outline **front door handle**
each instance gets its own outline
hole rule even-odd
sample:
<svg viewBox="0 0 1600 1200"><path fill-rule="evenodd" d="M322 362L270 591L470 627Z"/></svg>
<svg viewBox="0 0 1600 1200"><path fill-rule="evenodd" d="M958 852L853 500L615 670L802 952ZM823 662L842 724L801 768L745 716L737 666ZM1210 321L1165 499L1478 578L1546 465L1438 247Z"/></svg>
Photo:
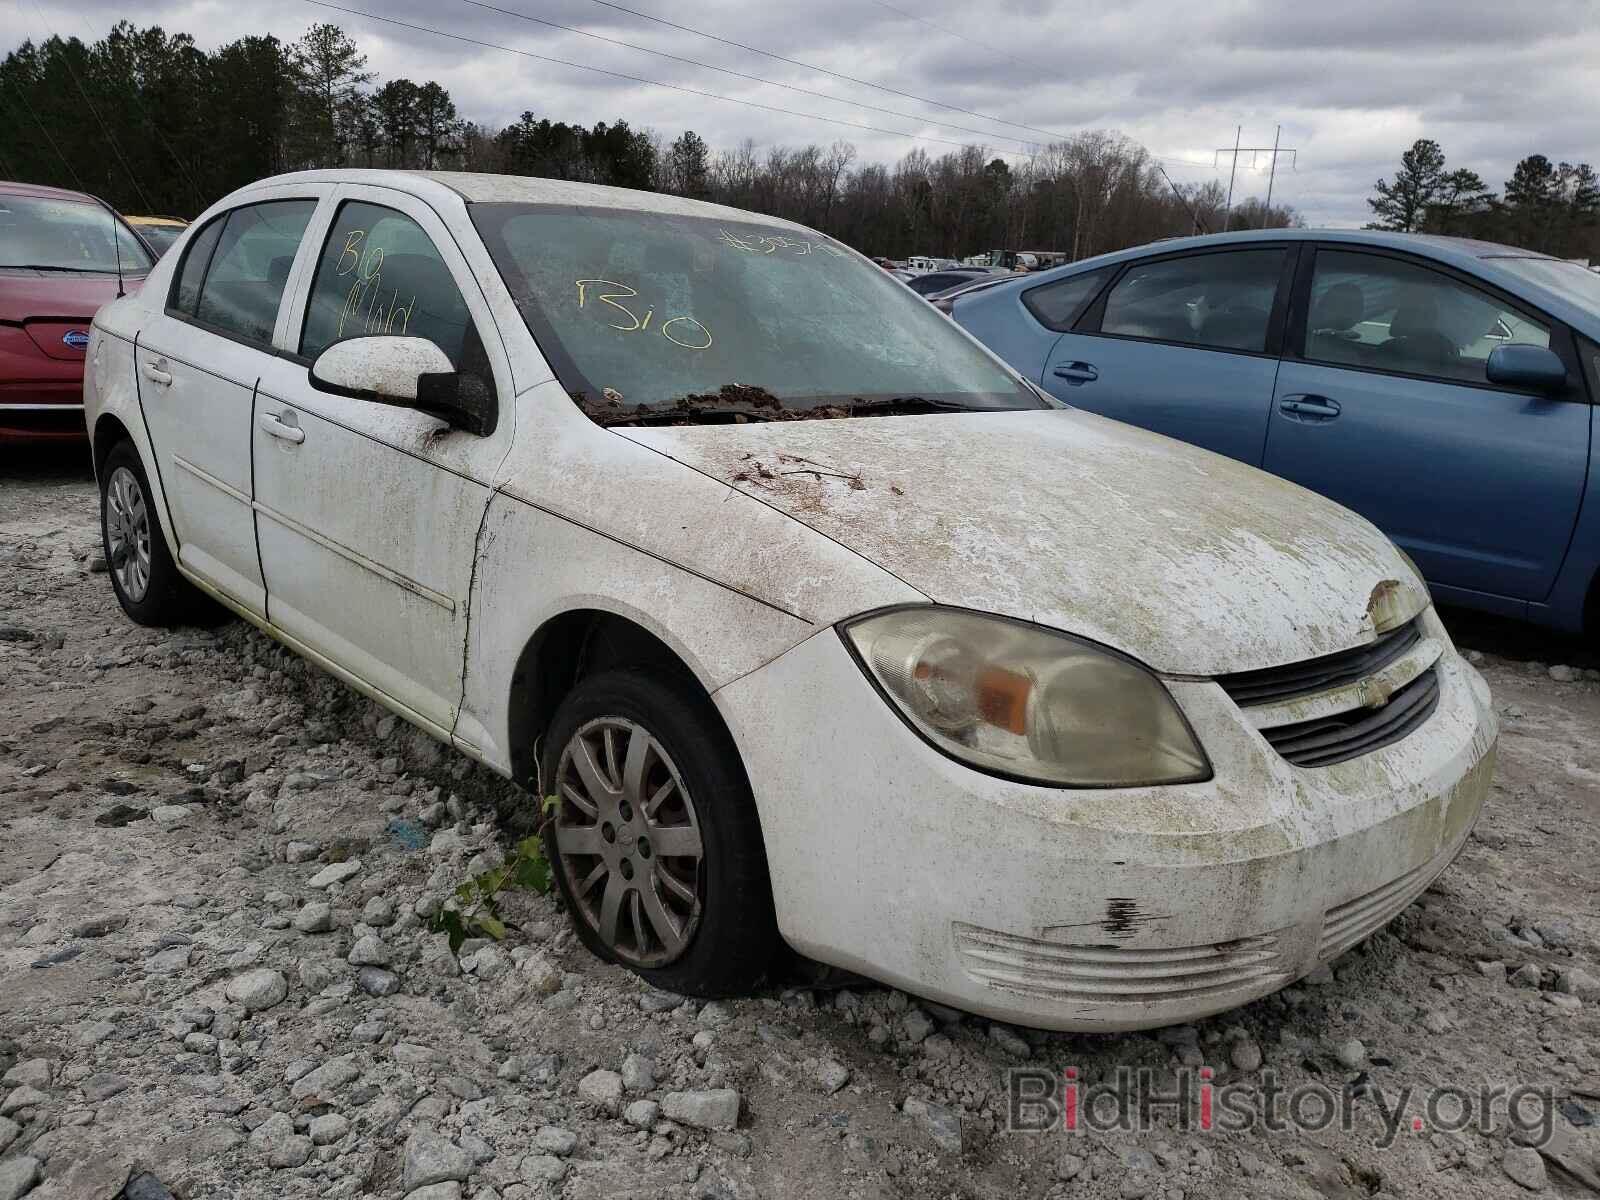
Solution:
<svg viewBox="0 0 1600 1200"><path fill-rule="evenodd" d="M1096 380L1098 376L1098 370L1091 364L1079 361L1075 361L1056 366L1053 370L1053 374L1068 381L1072 385L1076 386Z"/></svg>
<svg viewBox="0 0 1600 1200"><path fill-rule="evenodd" d="M304 430L296 425L285 423L277 414L263 413L258 416L258 425L264 432L276 438L296 444L303 443L305 438Z"/></svg>
<svg viewBox="0 0 1600 1200"><path fill-rule="evenodd" d="M1321 422L1331 420L1339 416L1342 410L1337 401L1320 395L1301 394L1286 396L1281 399L1279 405L1280 410L1292 419L1308 422Z"/></svg>
<svg viewBox="0 0 1600 1200"><path fill-rule="evenodd" d="M168 365L166 359L146 360L143 367L146 376L153 382L164 387L170 386L173 381L173 377L169 371L164 368Z"/></svg>

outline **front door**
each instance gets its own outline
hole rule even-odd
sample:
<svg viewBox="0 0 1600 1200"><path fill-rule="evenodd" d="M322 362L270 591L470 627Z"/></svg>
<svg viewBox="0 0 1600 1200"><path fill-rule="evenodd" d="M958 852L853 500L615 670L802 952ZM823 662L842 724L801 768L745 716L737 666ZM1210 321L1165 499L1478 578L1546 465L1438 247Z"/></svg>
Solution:
<svg viewBox="0 0 1600 1200"><path fill-rule="evenodd" d="M296 198L249 204L215 217L188 244L163 311L141 329L136 353L139 394L183 567L258 615L265 615L265 595L251 509L251 427L253 395L263 367L268 364L282 296L306 226L316 206L316 199Z"/></svg>
<svg viewBox="0 0 1600 1200"><path fill-rule="evenodd" d="M1516 342L1562 349L1566 330L1500 295L1406 258L1324 247L1316 251L1305 318L1279 373L1264 464L1267 469L1341 502L1376 523L1411 556L1434 587L1527 601L1541 600L1552 586L1573 532L1588 467L1590 406L1579 390L1561 398L1506 390L1487 382L1484 367L1493 347Z"/></svg>
<svg viewBox="0 0 1600 1200"><path fill-rule="evenodd" d="M1278 359L1278 344L1288 251L1281 245L1193 253L1139 260L1126 267L1108 291L1056 342L1045 362L1041 384L1067 403L1201 446L1259 466Z"/></svg>
<svg viewBox="0 0 1600 1200"><path fill-rule="evenodd" d="M479 330L494 331L485 300L443 223L425 203L381 189L342 186L313 271L308 271L303 312L289 332L294 355L277 358L263 373L253 430L257 527L271 622L298 641L357 676L445 738L451 733L460 700L468 602L477 533L491 493L493 472L505 455L511 434L510 380L496 335L486 343ZM501 400L498 424L489 437L458 431L417 410L330 394L311 387L308 368L323 349L342 339L385 334L421 336L436 341L459 370L478 374Z"/></svg>

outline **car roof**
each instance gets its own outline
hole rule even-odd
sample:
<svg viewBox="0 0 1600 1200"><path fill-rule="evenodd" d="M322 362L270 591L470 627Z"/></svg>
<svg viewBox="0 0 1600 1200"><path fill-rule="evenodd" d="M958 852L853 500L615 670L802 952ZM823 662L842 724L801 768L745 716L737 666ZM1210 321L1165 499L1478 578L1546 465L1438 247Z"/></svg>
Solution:
<svg viewBox="0 0 1600 1200"><path fill-rule="evenodd" d="M971 297L970 304L994 303L996 296L1026 290L1088 270L1145 258L1196 250L1278 242L1348 243L1352 245L1408 252L1452 266L1536 303L1544 310L1593 337L1600 337L1600 313L1579 307L1560 294L1497 265L1497 260L1518 259L1560 260L1539 252L1492 242L1438 235L1401 233L1380 230L1299 228L1253 230L1167 239L1091 257L1007 281L1011 286Z"/></svg>
<svg viewBox="0 0 1600 1200"><path fill-rule="evenodd" d="M495 203L558 204L685 216L702 216L727 220L758 221L764 225L784 227L815 235L815 231L791 221L721 205L661 193L563 180L472 172L334 169L298 172L263 179L234 194L240 197L257 188L302 182L325 184L354 183L391 188L430 200L452 195L470 203Z"/></svg>
<svg viewBox="0 0 1600 1200"><path fill-rule="evenodd" d="M96 197L82 192L42 185L11 181L0 181L0 194L12 195L80 202L99 205L100 201Z"/></svg>

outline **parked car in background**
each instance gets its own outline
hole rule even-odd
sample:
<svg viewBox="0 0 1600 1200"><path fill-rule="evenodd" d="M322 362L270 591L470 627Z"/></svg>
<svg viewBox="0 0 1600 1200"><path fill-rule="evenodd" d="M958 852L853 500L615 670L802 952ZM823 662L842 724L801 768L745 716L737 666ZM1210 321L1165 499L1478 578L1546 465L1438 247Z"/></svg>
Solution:
<svg viewBox="0 0 1600 1200"><path fill-rule="evenodd" d="M128 215L125 218L153 249L157 257L165 253L187 226L188 222L180 218L172 217Z"/></svg>
<svg viewBox="0 0 1600 1200"><path fill-rule="evenodd" d="M905 269L918 274L932 271L937 269L938 264L931 256L910 256L905 262Z"/></svg>
<svg viewBox="0 0 1600 1200"><path fill-rule="evenodd" d="M988 275L987 270L975 268L948 268L916 275L908 281L908 286L920 295L928 296Z"/></svg>
<svg viewBox="0 0 1600 1200"><path fill-rule="evenodd" d="M943 1002L1030 1026L1107 1029L1159 1026L1221 1010L1280 988L1369 935L1418 896L1462 848L1488 790L1497 731L1486 685L1451 645L1419 578L1379 530L1339 506L1229 460L1057 404L864 258L804 226L677 197L527 177L340 170L275 177L229 195L196 221L138 294L98 313L87 392L111 588L135 622L170 623L206 593L446 743L555 801L545 845L577 934L594 951L673 991L726 995L757 983L780 945Z"/></svg>
<svg viewBox="0 0 1600 1200"><path fill-rule="evenodd" d="M1384 529L1415 561L1440 599L1575 632L1600 629L1600 375L1600 279L1580 266L1515 248L1456 239L1359 231L1278 230L1175 240L1093 259L955 299L953 318L1023 373L1068 403L1204 446L1302 484L1360 512Z"/></svg>
<svg viewBox="0 0 1600 1200"><path fill-rule="evenodd" d="M0 182L0 442L83 439L84 433L82 378L94 311L123 292L136 290L154 261L145 244L109 206L87 194L29 184Z"/></svg>

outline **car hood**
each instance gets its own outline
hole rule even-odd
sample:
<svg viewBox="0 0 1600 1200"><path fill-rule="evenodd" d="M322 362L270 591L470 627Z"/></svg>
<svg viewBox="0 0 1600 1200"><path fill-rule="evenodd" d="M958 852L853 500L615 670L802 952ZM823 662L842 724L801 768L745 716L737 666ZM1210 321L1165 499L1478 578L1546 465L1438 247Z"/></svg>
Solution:
<svg viewBox="0 0 1600 1200"><path fill-rule="evenodd" d="M40 271L6 267L0 269L0 322L18 324L38 318L67 318L86 325L100 307L117 297L118 281L114 274L75 274ZM133 293L143 281L143 276L124 278L124 292Z"/></svg>
<svg viewBox="0 0 1600 1200"><path fill-rule="evenodd" d="M882 417L715 426L618 429L620 433L794 518L884 568L934 601L1029 620L1108 644L1166 673L1207 676L1288 663L1353 647L1427 606L1426 587L1384 535L1362 518L1304 489L1229 459L1084 412L1044 411Z"/></svg>

